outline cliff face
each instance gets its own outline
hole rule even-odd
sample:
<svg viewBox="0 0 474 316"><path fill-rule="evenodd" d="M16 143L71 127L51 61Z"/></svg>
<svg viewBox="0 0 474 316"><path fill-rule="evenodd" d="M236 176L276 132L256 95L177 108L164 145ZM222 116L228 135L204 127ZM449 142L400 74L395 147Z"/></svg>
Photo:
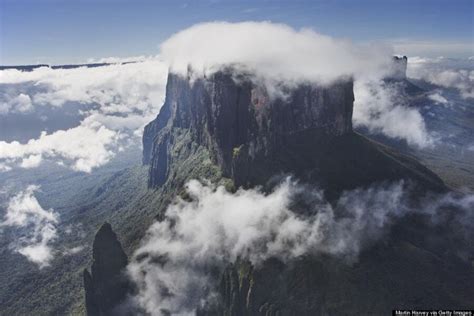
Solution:
<svg viewBox="0 0 474 316"><path fill-rule="evenodd" d="M438 178L417 163L403 157L387 158L393 155L387 149L369 142L352 131L353 85L351 80L337 82L329 86L302 84L291 89L284 89L284 97L271 97L264 85L255 84L248 75L239 74L229 69L195 81L170 73L168 79L165 102L157 118L146 126L143 138L143 162L149 165L149 186L153 188L160 187L168 182L172 187L182 185L175 180L184 174L183 165L196 157L200 149L208 153L210 159L224 177L231 179L234 185L247 187L264 184L274 176L284 174L292 174L306 181L317 183L325 187L329 195L381 180L391 180L407 177L442 185ZM415 167L416 172L411 172L410 167ZM192 169L199 166L187 166Z"/></svg>
<svg viewBox="0 0 474 316"><path fill-rule="evenodd" d="M217 72L209 78L198 79L194 82L174 74L169 74L166 95L166 100L157 118L146 127L143 139L144 155L143 162L151 165L149 186L154 187L159 186L166 182L170 174L170 165L174 163L168 151L177 143L172 131L177 128L188 130L191 134L191 140L197 144L206 147L211 153L213 160L222 170L224 175L233 179L238 185L256 182L246 169L263 160L270 161L285 147L285 138L300 132L311 130L321 135L338 136L352 132L352 108L354 100L351 81L341 82L328 87L304 85L290 91L284 99L272 99L264 87L255 84L243 75L235 79L231 71Z"/></svg>
<svg viewBox="0 0 474 316"><path fill-rule="evenodd" d="M110 224L105 223L96 234L93 245L93 262L90 274L87 268L84 272L84 282L87 316L106 315L121 315L117 308L125 300L129 287L126 278L123 273L128 263L127 257Z"/></svg>

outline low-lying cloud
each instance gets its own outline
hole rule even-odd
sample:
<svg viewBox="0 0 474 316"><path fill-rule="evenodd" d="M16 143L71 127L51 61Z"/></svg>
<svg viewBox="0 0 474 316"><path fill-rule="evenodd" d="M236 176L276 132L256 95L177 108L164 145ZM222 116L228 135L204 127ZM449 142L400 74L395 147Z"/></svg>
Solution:
<svg viewBox="0 0 474 316"><path fill-rule="evenodd" d="M32 111L33 108L31 99L28 94L20 93L14 96L6 94L3 94L0 100L0 115L4 115L10 113L23 113Z"/></svg>
<svg viewBox="0 0 474 316"><path fill-rule="evenodd" d="M55 69L44 67L27 72L12 69L0 71L0 115L8 115L14 113L33 113L41 108L61 109L77 103L77 116L82 119L75 126L51 132L42 131L39 137L30 139L22 143L14 141L10 142L0 140L0 171L8 171L15 167L32 168L39 166L43 160L51 160L79 171L88 172L108 162L118 151L131 142L138 143L144 126L156 116L163 102L168 68L164 63L156 59L144 59L140 62L89 68L83 67L72 69ZM38 114L38 121L48 119L43 115Z"/></svg>
<svg viewBox="0 0 474 316"><path fill-rule="evenodd" d="M429 58L413 57L408 60L409 64L407 75L412 78L426 81L445 88L452 88L457 89L462 97L466 99L470 98L474 98L474 60L468 59L452 59L440 57L438 58Z"/></svg>
<svg viewBox="0 0 474 316"><path fill-rule="evenodd" d="M3 220L0 224L0 228L11 227L22 230L23 235L11 243L10 247L15 251L26 257L30 261L36 264L41 268L48 267L54 256L54 252L50 245L57 237L57 231L56 227L59 215L52 209L46 210L42 208L34 194L39 188L38 186L30 185L23 191L14 196L9 200Z"/></svg>
<svg viewBox="0 0 474 316"><path fill-rule="evenodd" d="M36 139L32 139L23 144L16 141L10 142L0 141L0 162L6 170L16 167L27 168L33 168L39 166L43 159L51 160L63 165L68 166L77 171L90 172L94 168L105 164L111 159L120 148L120 142L122 138L122 134L107 128L96 121L66 130L60 130L50 134L42 132L40 137Z"/></svg>
<svg viewBox="0 0 474 316"><path fill-rule="evenodd" d="M434 140L428 131L423 117L418 109L409 107L400 84L394 83L387 83L380 80L375 80L369 81L359 80L354 82L354 92L355 98L353 116L353 123L355 127L366 127L372 133L380 133L392 138L404 140L410 145L422 148L434 145Z"/></svg>
<svg viewBox="0 0 474 316"><path fill-rule="evenodd" d="M380 238L391 224L404 215L415 212L436 215L444 205L455 205L468 211L474 208L474 195L460 199L450 195L430 200L424 207L415 210L408 206L406 185L402 182L355 190L344 193L337 202L331 205L324 199L321 191L316 188L300 185L288 178L272 192L266 195L258 189L240 190L232 194L222 188L192 180L186 186L187 200L179 199L169 206L164 220L152 225L128 268L129 273L138 288L137 303L152 315L191 314L211 295L215 280L210 274L217 268L221 271L228 264L238 259L248 260L257 266L273 256L285 262L306 255L328 254L351 261L356 260L359 253L363 248ZM305 210L295 212L295 200L304 202Z"/></svg>

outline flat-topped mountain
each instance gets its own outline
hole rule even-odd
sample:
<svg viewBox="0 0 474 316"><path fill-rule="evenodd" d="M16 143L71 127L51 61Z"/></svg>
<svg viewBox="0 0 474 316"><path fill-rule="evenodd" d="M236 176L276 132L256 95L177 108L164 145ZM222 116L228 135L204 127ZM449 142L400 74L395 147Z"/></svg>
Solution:
<svg viewBox="0 0 474 316"><path fill-rule="evenodd" d="M326 86L304 83L294 87L280 87L282 96L271 95L265 84L259 84L249 75L237 73L230 68L207 77L192 79L171 73L168 77L165 102L157 118L146 126L143 138L143 162L150 165L149 174L149 186L155 188L175 179L181 171L179 165L192 157L201 148L205 149L224 177L231 179L235 185L247 187L264 184L273 177L280 174L292 174L305 180L323 185L330 194L372 183L376 181L409 178L426 183L430 187L442 187L441 181L424 167L412 159L399 155L380 145L369 141L352 131L352 114L354 98L352 79L342 80Z"/></svg>
<svg viewBox="0 0 474 316"><path fill-rule="evenodd" d="M351 122L354 97L350 78L324 86L308 83L280 88L279 96L249 75L229 68L206 77L195 78L169 73L165 101L156 119L146 126L143 138L143 163L149 166L148 185L152 193L160 196L155 205L157 220L163 220L168 203L183 192L183 185L190 179L205 179L225 185L231 192L237 188L260 186L268 190L284 175L290 175L305 183L316 184L330 201L336 201L343 191L403 179L413 188L413 197L419 197L430 191L446 191L445 185L437 176L414 159L367 139L353 131ZM215 300L196 307L199 315L382 315L395 308L421 308L429 305L438 308L467 306L474 291L474 275L470 262L459 257L453 250L465 247L464 243L447 238L447 233L453 234L449 225L441 229L431 227L422 217L413 215L404 218L395 224L384 240L364 250L354 265L327 255L316 256L306 255L286 264L273 257L257 267L243 259L228 265L218 276ZM144 260L146 253L131 260ZM427 292L423 289L436 289L437 293ZM458 271L464 271L460 280ZM167 314L166 310L157 313Z"/></svg>

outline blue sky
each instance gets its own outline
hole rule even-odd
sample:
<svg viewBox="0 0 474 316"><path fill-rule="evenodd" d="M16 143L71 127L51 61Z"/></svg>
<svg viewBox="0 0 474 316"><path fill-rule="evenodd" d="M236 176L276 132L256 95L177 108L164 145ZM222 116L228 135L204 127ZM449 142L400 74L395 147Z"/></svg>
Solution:
<svg viewBox="0 0 474 316"><path fill-rule="evenodd" d="M409 55L461 57L474 56L474 0L457 0L355 1L350 0L338 1L164 1L84 0L80 1L66 0L0 0L0 64L61 63L73 63L84 62L88 59L114 56L121 57L141 55L156 55L159 51L159 43L177 31L200 22L220 20L230 21L261 20L284 23L296 28L309 27L319 32L337 37L349 38L357 42L384 41L394 44L397 52Z"/></svg>

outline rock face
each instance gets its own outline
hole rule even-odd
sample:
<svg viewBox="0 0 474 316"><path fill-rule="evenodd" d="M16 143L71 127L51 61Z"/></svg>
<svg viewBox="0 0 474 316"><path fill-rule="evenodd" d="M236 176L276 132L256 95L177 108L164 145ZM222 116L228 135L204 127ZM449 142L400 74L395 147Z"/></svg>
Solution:
<svg viewBox="0 0 474 316"><path fill-rule="evenodd" d="M405 157L398 156L382 146L371 143L352 131L353 85L351 80L340 81L328 86L302 84L293 88L282 88L284 97L273 97L263 85L256 84L250 75L236 73L230 68L205 78L191 79L170 73L168 77L165 102L157 118L146 126L143 138L143 162L149 165L149 187L157 188L185 173L181 164L195 158L198 151L204 149L225 178L231 179L234 185L247 187L264 184L276 175L292 174L303 180L320 184L326 188L329 195L381 180L391 180L409 177L429 182L436 186L442 186L441 181L424 167ZM418 170L412 173L411 166ZM175 183L171 186L178 186L183 183Z"/></svg>
<svg viewBox="0 0 474 316"><path fill-rule="evenodd" d="M120 315L121 313L117 309L121 303L125 300L129 287L128 283L123 273L128 263L128 260L117 237L109 223L104 223L96 234L93 245L93 263L91 269L91 274L86 268L84 271L84 281L87 316L104 315Z"/></svg>
<svg viewBox="0 0 474 316"><path fill-rule="evenodd" d="M393 58L393 73L392 78L400 80L401 79L407 79L406 74L408 57L404 56L401 57L395 56Z"/></svg>
<svg viewBox="0 0 474 316"><path fill-rule="evenodd" d="M166 100L156 120L146 126L143 139L143 163L150 164L149 185L155 187L163 185L169 177L173 159L169 152L178 142L174 134L175 129L184 129L190 132L191 141L208 149L211 153L213 161L222 169L224 176L232 178L237 185L250 184L258 182L252 174L262 162L276 162L274 158L279 154L286 145L286 141L294 135L306 131L311 131L319 135L340 136L352 132L352 110L354 98L351 80L340 82L328 87L304 85L288 91L288 95L283 98L273 99L263 85L256 85L245 75L236 76L231 70L216 73L209 78L200 78L193 82L176 74L169 74L166 92Z"/></svg>

